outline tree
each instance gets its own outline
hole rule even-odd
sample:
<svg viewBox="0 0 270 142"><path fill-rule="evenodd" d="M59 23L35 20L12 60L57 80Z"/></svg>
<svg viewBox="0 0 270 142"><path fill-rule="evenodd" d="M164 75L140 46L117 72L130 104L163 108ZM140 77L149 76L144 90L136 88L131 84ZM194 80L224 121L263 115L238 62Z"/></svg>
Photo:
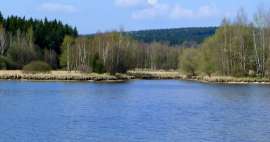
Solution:
<svg viewBox="0 0 270 142"><path fill-rule="evenodd" d="M4 18L0 10L0 25L2 25L4 21Z"/></svg>
<svg viewBox="0 0 270 142"><path fill-rule="evenodd" d="M56 69L58 66L57 57L57 53L53 50L49 49L48 51L48 49L44 49L44 59L43 60L47 63L54 69Z"/></svg>
<svg viewBox="0 0 270 142"><path fill-rule="evenodd" d="M187 48L183 50L180 56L180 61L179 59L180 65L179 63L180 70L188 74L188 75L195 76L196 74L196 72L198 68L198 53L196 49L194 48Z"/></svg>
<svg viewBox="0 0 270 142"><path fill-rule="evenodd" d="M247 17L243 9L239 11L236 18L230 22L228 19L224 19L221 25L217 31L212 37L205 40L200 49L198 50L200 59L198 62L201 66L200 70L205 73L209 75L212 73L219 73L220 75L241 76L253 76L264 77L270 74L270 68L268 67L270 63L270 42L269 38L270 34L270 11L263 8L259 8L258 12L256 13L252 22L248 21Z"/></svg>
<svg viewBox="0 0 270 142"><path fill-rule="evenodd" d="M260 7L254 17L254 21L253 36L254 48L256 55L256 68L257 74L264 76L264 74L266 70L266 63L268 59L268 54L270 51L269 47L267 47L270 41L266 39L268 39L270 33L269 32L270 24L269 20L270 18L270 14L265 8L261 7Z"/></svg>
<svg viewBox="0 0 270 142"><path fill-rule="evenodd" d="M5 30L1 24L0 25L0 55L3 56L7 49L7 38Z"/></svg>
<svg viewBox="0 0 270 142"><path fill-rule="evenodd" d="M213 46L213 38L210 38L206 40L202 46L202 49L200 49L199 54L199 70L203 73L204 73L210 77L213 76L211 75L217 71L217 56L215 50L216 46Z"/></svg>
<svg viewBox="0 0 270 142"><path fill-rule="evenodd" d="M100 73L106 72L104 70L104 66L101 59L100 58L98 54L95 54L93 60L92 61L92 65L91 65L93 69L93 72Z"/></svg>
<svg viewBox="0 0 270 142"><path fill-rule="evenodd" d="M10 46L7 52L9 58L13 61L17 63L17 67L20 68L27 64L36 59L36 52L34 48L33 38L32 29L29 29L27 33L22 33L22 32L18 30L16 36L11 38L10 41Z"/></svg>
<svg viewBox="0 0 270 142"><path fill-rule="evenodd" d="M60 57L60 61L61 67L66 67L66 68L69 72L71 69L71 50L73 49L70 49L74 46L74 42L75 42L73 37L69 36L65 36L64 40L61 47L62 53Z"/></svg>

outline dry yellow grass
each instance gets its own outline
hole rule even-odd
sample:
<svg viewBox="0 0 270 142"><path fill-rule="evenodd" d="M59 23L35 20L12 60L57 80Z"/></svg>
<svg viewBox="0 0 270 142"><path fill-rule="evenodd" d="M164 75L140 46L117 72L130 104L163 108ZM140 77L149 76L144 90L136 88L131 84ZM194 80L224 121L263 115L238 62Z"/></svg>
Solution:
<svg viewBox="0 0 270 142"><path fill-rule="evenodd" d="M86 73L77 72L73 71L69 72L70 71L52 71L48 73L23 73L22 71L18 70L1 70L0 73L0 79L5 79L32 80L71 80L90 81L102 81L106 80L111 81L117 81L121 80L130 79L128 76L124 76L118 75L119 76L114 76L107 74Z"/></svg>
<svg viewBox="0 0 270 142"><path fill-rule="evenodd" d="M258 84L270 84L270 79L268 78L264 78L248 77L240 77L224 76L214 76L210 77L206 76L195 76L197 77L193 77L189 80L201 81L202 82L219 83L234 84L251 84L249 83Z"/></svg>
<svg viewBox="0 0 270 142"><path fill-rule="evenodd" d="M185 78L185 76L176 71L169 71L157 70L159 71L151 70L131 70L133 71L128 71L128 73L127 74L136 77L134 78L143 79L181 79Z"/></svg>
<svg viewBox="0 0 270 142"><path fill-rule="evenodd" d="M18 70L0 70L0 79L15 80L67 80L90 81L96 81L115 82L128 80L133 79L171 79L190 80L204 82L220 83L239 84L255 83L264 84L270 84L270 79L268 78L257 78L241 77L219 76L214 76L210 77L206 76L200 76L188 77L176 71L168 71L158 70L160 71L152 70L140 70L136 70L128 71L127 74L118 74L114 75L106 74L88 73L84 73L73 71L52 71L48 73L23 73L22 71Z"/></svg>
<svg viewBox="0 0 270 142"><path fill-rule="evenodd" d="M0 79L13 79L22 80L20 79L27 80L79 80L84 81L82 80L101 81L117 81L121 80L140 79L183 79L183 76L178 73L179 72L173 71L154 71L138 70L130 71L126 74L118 74L114 75L106 74L88 73L84 73L73 71L52 71L48 73L25 73L19 70L1 70L0 73Z"/></svg>

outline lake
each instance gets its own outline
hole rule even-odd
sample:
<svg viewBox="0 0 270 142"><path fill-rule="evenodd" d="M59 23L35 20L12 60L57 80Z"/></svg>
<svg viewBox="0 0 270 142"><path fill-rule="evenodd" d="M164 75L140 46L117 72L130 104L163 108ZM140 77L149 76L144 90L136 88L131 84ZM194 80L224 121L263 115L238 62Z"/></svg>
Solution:
<svg viewBox="0 0 270 142"><path fill-rule="evenodd" d="M236 85L206 84L186 81L168 80L140 80L121 83L102 83L80 82L39 82L7 81L0 81L0 141L3 142L269 142L270 138L270 86L266 85Z"/></svg>

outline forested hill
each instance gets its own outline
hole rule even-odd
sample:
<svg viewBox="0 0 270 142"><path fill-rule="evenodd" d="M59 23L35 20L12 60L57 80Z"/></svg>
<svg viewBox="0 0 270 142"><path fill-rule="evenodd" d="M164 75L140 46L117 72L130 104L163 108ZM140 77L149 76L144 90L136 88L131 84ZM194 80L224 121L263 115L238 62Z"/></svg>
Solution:
<svg viewBox="0 0 270 142"><path fill-rule="evenodd" d="M65 24L60 21L56 20L48 20L47 18L41 19L37 19L14 16L13 15L5 17L0 13L0 68L16 69L20 69L27 64L33 61L40 60L44 61L50 64L54 68L59 68L59 57L61 53L61 46L65 36L70 36L77 37L78 33L76 28L72 26Z"/></svg>
<svg viewBox="0 0 270 142"><path fill-rule="evenodd" d="M127 32L128 35L141 42L150 43L155 41L158 42L167 43L171 45L179 45L185 43L202 43L204 39L205 39L215 34L215 32L217 29L217 27L193 27L189 28L179 28L165 29L147 30L135 31Z"/></svg>
<svg viewBox="0 0 270 142"><path fill-rule="evenodd" d="M13 36L15 37L20 35L18 34L28 34L29 30L34 33L33 34L34 44L40 48L43 49L53 50L54 51L58 54L60 53L60 47L65 36L68 35L77 37L78 33L76 27L73 27L69 25L65 24L60 21L56 20L48 20L47 18L41 19L34 19L32 18L28 19L24 17L13 16L13 15L9 16L6 18L4 18L0 11L0 24L1 28L4 28L7 35Z"/></svg>

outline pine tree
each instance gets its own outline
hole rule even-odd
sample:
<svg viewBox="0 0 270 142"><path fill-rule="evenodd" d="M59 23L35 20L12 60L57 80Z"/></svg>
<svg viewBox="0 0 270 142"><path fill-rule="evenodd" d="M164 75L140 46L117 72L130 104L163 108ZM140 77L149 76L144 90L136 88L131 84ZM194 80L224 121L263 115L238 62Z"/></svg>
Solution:
<svg viewBox="0 0 270 142"><path fill-rule="evenodd" d="M3 24L4 20L4 18L0 10L0 25Z"/></svg>

